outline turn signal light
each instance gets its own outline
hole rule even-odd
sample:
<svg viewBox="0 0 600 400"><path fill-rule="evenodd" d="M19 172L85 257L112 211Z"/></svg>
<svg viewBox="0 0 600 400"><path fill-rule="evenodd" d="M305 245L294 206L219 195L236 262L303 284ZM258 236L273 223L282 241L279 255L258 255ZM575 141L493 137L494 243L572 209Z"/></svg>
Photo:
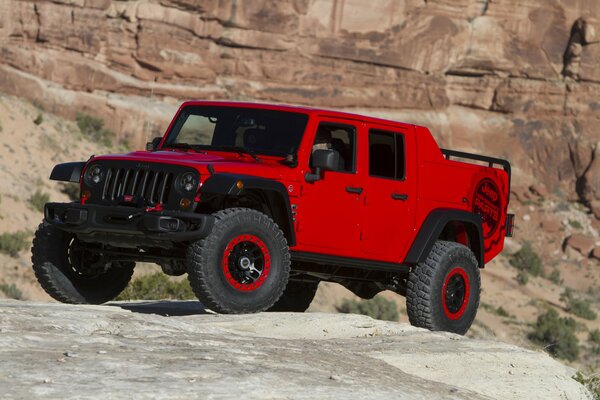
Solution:
<svg viewBox="0 0 600 400"><path fill-rule="evenodd" d="M190 199L186 198L182 198L180 202L180 206L182 209L186 209L190 207L191 203L192 203Z"/></svg>
<svg viewBox="0 0 600 400"><path fill-rule="evenodd" d="M240 180L239 179L236 183L236 187L240 190L242 190L244 187L244 185L242 181Z"/></svg>

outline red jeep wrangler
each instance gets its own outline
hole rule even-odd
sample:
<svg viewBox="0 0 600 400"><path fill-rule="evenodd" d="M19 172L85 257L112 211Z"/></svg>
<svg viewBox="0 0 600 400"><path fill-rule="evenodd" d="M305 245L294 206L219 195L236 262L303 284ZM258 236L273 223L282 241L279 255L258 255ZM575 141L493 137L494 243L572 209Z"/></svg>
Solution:
<svg viewBox="0 0 600 400"><path fill-rule="evenodd" d="M202 101L183 103L163 137L154 139L144 151L90 158L87 162L57 164L49 179L80 183L80 200L72 203L47 203L44 220L35 236L32 251L33 268L42 287L57 300L70 303L102 303L113 299L127 286L137 260L158 263L167 275L187 274L193 290L205 306L220 313L244 313L268 310L304 312L312 301L320 281L338 282L365 300L388 288L407 297L408 314L412 325L465 334L477 313L480 291L480 269L503 249L504 237L511 234L513 217L507 213L511 166L505 160L439 149L430 132L424 127L332 111L276 105ZM451 158L475 160L471 163L455 161Z"/></svg>

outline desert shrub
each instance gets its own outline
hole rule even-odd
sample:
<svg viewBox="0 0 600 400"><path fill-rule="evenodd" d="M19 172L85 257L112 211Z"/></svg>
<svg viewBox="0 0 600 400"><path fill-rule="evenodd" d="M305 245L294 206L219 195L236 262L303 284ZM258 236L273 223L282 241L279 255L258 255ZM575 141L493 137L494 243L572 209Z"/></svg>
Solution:
<svg viewBox="0 0 600 400"><path fill-rule="evenodd" d="M555 309L550 309L545 313L538 317L534 329L528 336L530 340L543 346L552 356L570 361L574 361L578 359L579 355L579 342L575 334L575 331L577 326L576 321L571 318L559 317L558 313Z"/></svg>
<svg viewBox="0 0 600 400"><path fill-rule="evenodd" d="M583 227L579 221L575 220L570 220L569 218L568 222L571 227L575 229L579 230L583 229Z"/></svg>
<svg viewBox="0 0 600 400"><path fill-rule="evenodd" d="M337 310L342 313L350 313L366 315L376 319L391 321L398 321L399 317L397 306L395 302L384 298L379 296L369 300L344 300Z"/></svg>
<svg viewBox="0 0 600 400"><path fill-rule="evenodd" d="M170 279L167 275L157 272L152 274L144 275L133 280L128 286L117 298L117 300L146 300L169 299L187 300L196 298L187 280L176 280Z"/></svg>
<svg viewBox="0 0 600 400"><path fill-rule="evenodd" d="M562 284L562 280L561 277L560 272L558 269L554 269L548 277L549 280L554 283L558 285Z"/></svg>
<svg viewBox="0 0 600 400"><path fill-rule="evenodd" d="M592 352L597 355L600 355L600 330L596 329L589 333L589 337L588 338L589 342L591 342L592 346Z"/></svg>
<svg viewBox="0 0 600 400"><path fill-rule="evenodd" d="M15 284L11 284L9 285L5 283L0 283L0 291L1 291L8 297L13 299L20 300L23 298L21 290L18 289Z"/></svg>
<svg viewBox="0 0 600 400"><path fill-rule="evenodd" d="M581 371L578 371L576 375L572 377L575 380L585 386L589 391L592 395L592 400L600 400L600 375L596 374L589 376L584 375Z"/></svg>
<svg viewBox="0 0 600 400"><path fill-rule="evenodd" d="M529 280L529 274L528 274L524 271L518 271L516 278L515 278L518 283L523 286L527 284Z"/></svg>
<svg viewBox="0 0 600 400"><path fill-rule="evenodd" d="M569 288L566 288L564 292L561 294L560 299L561 301L565 302L567 310L571 313L579 317L590 320L594 320L597 318L597 314L591 308L591 303L589 300L578 298L573 295L573 291Z"/></svg>
<svg viewBox="0 0 600 400"><path fill-rule="evenodd" d="M41 113L36 116L36 117L33 121L35 125L40 125L43 121L43 115Z"/></svg>
<svg viewBox="0 0 600 400"><path fill-rule="evenodd" d="M39 190L40 189L36 189L36 191L32 194L28 200L29 204L33 207L32 208L38 211L42 212L44 209L45 204L49 202L50 199L48 194Z"/></svg>
<svg viewBox="0 0 600 400"><path fill-rule="evenodd" d="M526 241L520 250L514 254L509 258L509 263L514 267L529 274L534 276L538 276L543 274L543 268L541 259L535 251L532 246L530 242Z"/></svg>
<svg viewBox="0 0 600 400"><path fill-rule="evenodd" d="M496 307L490 304L485 303L481 303L481 307L487 311L493 314L497 315L501 317L510 317L510 315L502 306Z"/></svg>
<svg viewBox="0 0 600 400"><path fill-rule="evenodd" d="M80 194L80 187L78 183L65 182L61 182L59 189L60 191L68 196L70 200L74 201L79 200Z"/></svg>
<svg viewBox="0 0 600 400"><path fill-rule="evenodd" d="M29 233L24 231L19 231L15 232L9 233L4 233L0 234L0 253L4 253L13 257L17 257L20 251L25 249L30 246L29 239Z"/></svg>
<svg viewBox="0 0 600 400"><path fill-rule="evenodd" d="M101 143L106 146L110 146L113 142L116 136L114 132L104 127L104 122L103 120L84 113L77 113L76 118L76 122L82 134L90 139Z"/></svg>

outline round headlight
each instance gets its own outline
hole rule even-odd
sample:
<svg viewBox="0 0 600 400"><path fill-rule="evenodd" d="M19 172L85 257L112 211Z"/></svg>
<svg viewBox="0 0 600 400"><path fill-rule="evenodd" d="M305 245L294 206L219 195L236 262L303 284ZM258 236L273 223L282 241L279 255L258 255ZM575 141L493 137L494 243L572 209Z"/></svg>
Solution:
<svg viewBox="0 0 600 400"><path fill-rule="evenodd" d="M99 184L102 180L104 176L102 169L99 165L92 165L87 169L86 174L86 179L89 185L90 184Z"/></svg>
<svg viewBox="0 0 600 400"><path fill-rule="evenodd" d="M198 180L195 174L189 172L182 175L179 180L179 185L180 189L184 191L184 192L191 193L195 191L198 185Z"/></svg>

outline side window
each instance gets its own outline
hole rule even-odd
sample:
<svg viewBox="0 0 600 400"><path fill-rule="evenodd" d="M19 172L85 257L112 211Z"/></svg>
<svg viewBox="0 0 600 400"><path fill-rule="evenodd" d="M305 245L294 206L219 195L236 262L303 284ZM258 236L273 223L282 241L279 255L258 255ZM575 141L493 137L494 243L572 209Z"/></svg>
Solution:
<svg viewBox="0 0 600 400"><path fill-rule="evenodd" d="M369 174L370 176L401 180L405 178L405 159L404 136L396 133L377 130L369 130Z"/></svg>
<svg viewBox="0 0 600 400"><path fill-rule="evenodd" d="M338 152L340 156L340 160L337 171L340 172L347 172L351 173L355 172L356 146L356 129L354 126L331 123L321 123L318 128L312 150L313 151L321 149L324 150L334 150Z"/></svg>

